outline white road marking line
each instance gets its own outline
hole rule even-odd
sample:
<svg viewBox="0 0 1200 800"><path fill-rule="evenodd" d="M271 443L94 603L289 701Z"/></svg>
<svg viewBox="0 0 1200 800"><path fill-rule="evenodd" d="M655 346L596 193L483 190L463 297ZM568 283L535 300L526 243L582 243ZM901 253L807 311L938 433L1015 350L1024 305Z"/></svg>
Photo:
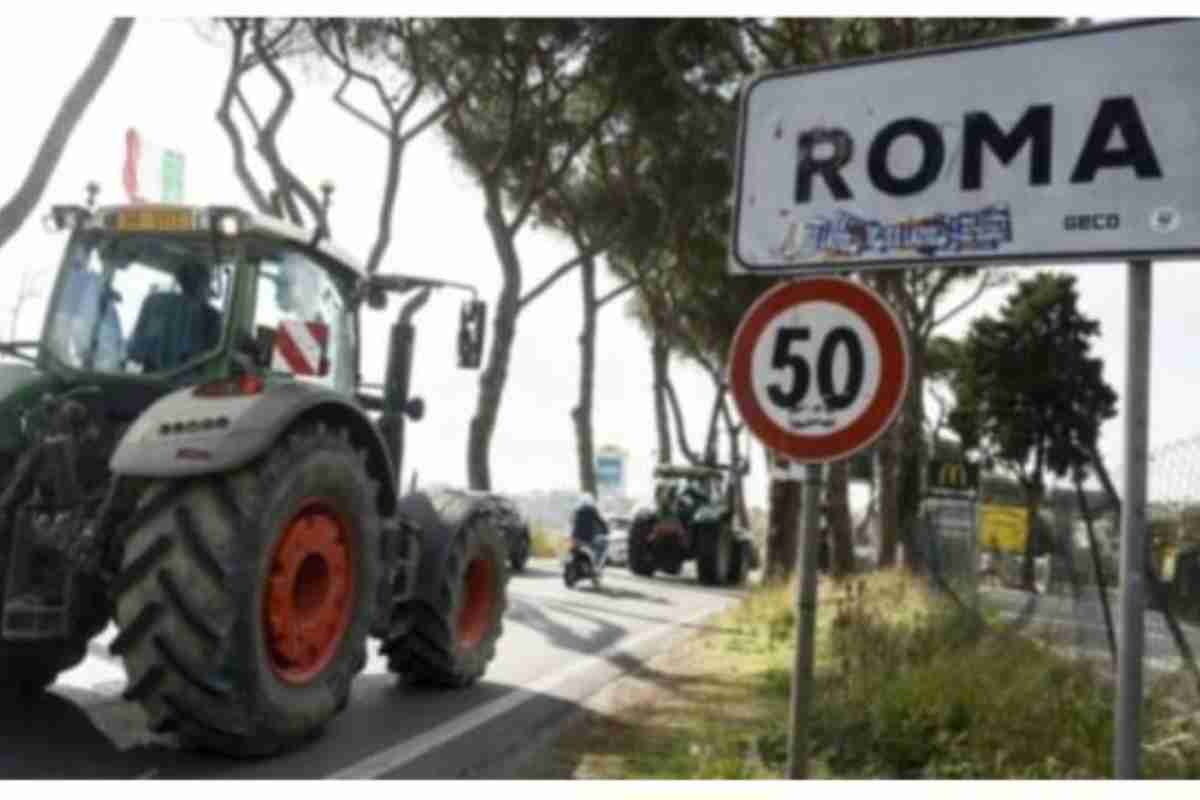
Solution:
<svg viewBox="0 0 1200 800"><path fill-rule="evenodd" d="M528 687L519 687L501 697L419 735L377 753L327 776L334 779L366 779L380 777L405 765L448 742L514 709L539 694L553 695L556 689L578 674L594 668L620 651L632 651L647 642L666 635L679 627L694 624L722 610L727 604L717 607L668 624L661 625L644 632L627 641L619 641L598 653L584 658L539 680Z"/></svg>

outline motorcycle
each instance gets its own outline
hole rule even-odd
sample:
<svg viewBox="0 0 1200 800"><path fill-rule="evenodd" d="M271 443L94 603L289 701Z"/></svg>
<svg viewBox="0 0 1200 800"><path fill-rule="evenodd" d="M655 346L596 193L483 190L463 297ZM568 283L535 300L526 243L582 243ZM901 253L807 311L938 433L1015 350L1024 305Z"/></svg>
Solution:
<svg viewBox="0 0 1200 800"><path fill-rule="evenodd" d="M564 571L563 576L565 585L572 589L577 582L586 578L590 578L597 589L601 587L601 579L607 560L607 537L601 536L595 539L592 545L588 545L573 541L570 549L563 560ZM596 550L601 553L600 558L596 554Z"/></svg>

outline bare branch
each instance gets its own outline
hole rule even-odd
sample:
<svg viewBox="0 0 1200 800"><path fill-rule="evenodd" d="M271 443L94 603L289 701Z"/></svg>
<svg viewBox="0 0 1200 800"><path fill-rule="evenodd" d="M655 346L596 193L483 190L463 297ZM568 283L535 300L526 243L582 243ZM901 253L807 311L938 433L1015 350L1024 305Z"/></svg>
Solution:
<svg viewBox="0 0 1200 800"><path fill-rule="evenodd" d="M614 289L597 299L596 304L596 308L601 308L612 301L639 285L640 279L633 279Z"/></svg>
<svg viewBox="0 0 1200 800"><path fill-rule="evenodd" d="M278 149L276 141L277 132L294 101L294 92L290 81L271 55L267 52L263 40L263 22L257 20L252 41L256 53L279 88L280 98L263 127L259 140L259 150L275 174L278 185L292 221L302 225L302 219L295 201L298 196L319 228L325 224L324 209L314 193L286 166Z"/></svg>
<svg viewBox="0 0 1200 800"><path fill-rule="evenodd" d="M930 330L935 329L951 319L975 302L983 293L989 289L1002 284L990 271L984 271L970 296L943 315L935 319L930 326Z"/></svg>
<svg viewBox="0 0 1200 800"><path fill-rule="evenodd" d="M372 118L366 113L355 107L342 95L352 79L348 73L333 96L334 102L348 113L366 126L387 137L394 136L393 131L390 126L385 125Z"/></svg>
<svg viewBox="0 0 1200 800"><path fill-rule="evenodd" d="M77 124L104 83L123 48L134 23L133 18L121 17L111 22L100 43L77 80L66 95L36 153L29 170L14 194L0 209L0 244L6 242L26 220L39 201Z"/></svg>
<svg viewBox="0 0 1200 800"><path fill-rule="evenodd" d="M599 246L593 246L560 265L538 284L518 301L518 309L523 309L535 300L561 278L585 260L592 257L601 252L607 247L607 243Z"/></svg>
<svg viewBox="0 0 1200 800"><path fill-rule="evenodd" d="M241 66L246 28L244 24L228 20L227 24L233 37L233 54L228 77L216 115L218 121L230 142L233 152L233 162L235 174L257 210L263 213L270 213L271 209L266 193L258 183L248 168L245 144L232 118L231 107L234 97L242 98L237 88L240 77L243 73ZM252 124L256 123L255 119L250 115Z"/></svg>
<svg viewBox="0 0 1200 800"><path fill-rule="evenodd" d="M700 460L690 446L688 442L681 409L673 384L669 376L664 376L663 386L666 392L676 429L677 439L681 450L692 465L700 464Z"/></svg>

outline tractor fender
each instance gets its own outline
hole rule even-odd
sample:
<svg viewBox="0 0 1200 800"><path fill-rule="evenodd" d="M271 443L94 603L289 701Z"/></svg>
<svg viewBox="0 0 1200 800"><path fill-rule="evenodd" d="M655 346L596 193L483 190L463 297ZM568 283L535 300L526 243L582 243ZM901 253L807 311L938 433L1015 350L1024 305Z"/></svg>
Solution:
<svg viewBox="0 0 1200 800"><path fill-rule="evenodd" d="M110 470L117 475L147 478L170 479L222 473L241 468L268 451L278 439L297 423L319 421L348 431L354 444L366 452L368 473L381 483L380 510L386 517L395 511L397 488L391 462L380 433L362 409L334 390L299 381L267 384L259 394L222 397L197 397L192 386L168 394L151 405L124 434L110 460Z"/></svg>

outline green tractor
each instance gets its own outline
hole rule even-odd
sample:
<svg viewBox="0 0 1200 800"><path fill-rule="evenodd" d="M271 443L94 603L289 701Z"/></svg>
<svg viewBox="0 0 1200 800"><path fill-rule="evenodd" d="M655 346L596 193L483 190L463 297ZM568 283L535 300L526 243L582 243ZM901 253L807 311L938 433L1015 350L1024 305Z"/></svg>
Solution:
<svg viewBox="0 0 1200 800"><path fill-rule="evenodd" d="M118 631L110 646L128 673L124 698L141 704L154 731L174 731L188 744L238 756L268 755L311 737L347 705L352 678L365 667L367 638L376 638L392 672L409 682L457 687L475 682L493 658L507 601L507 550L491 508L470 497L398 492L406 419L420 419L425 403L409 394L415 312L438 287L467 288L456 344L460 367L479 366L486 309L471 287L411 275L370 275L324 235L234 208L143 205L97 207L54 206L47 227L68 237L40 341L0 343L0 528L0 697L42 689L84 657L89 640L113 622ZM392 326L384 385L364 384L360 378L361 317L411 292Z"/></svg>
<svg viewBox="0 0 1200 800"><path fill-rule="evenodd" d="M636 574L650 578L657 570L677 576L686 561L695 559L700 583L711 586L742 584L754 558L751 536L733 524L732 481L727 479L728 470L719 468L661 465L655 469L655 508L639 510L635 515L629 534L629 569Z"/></svg>

